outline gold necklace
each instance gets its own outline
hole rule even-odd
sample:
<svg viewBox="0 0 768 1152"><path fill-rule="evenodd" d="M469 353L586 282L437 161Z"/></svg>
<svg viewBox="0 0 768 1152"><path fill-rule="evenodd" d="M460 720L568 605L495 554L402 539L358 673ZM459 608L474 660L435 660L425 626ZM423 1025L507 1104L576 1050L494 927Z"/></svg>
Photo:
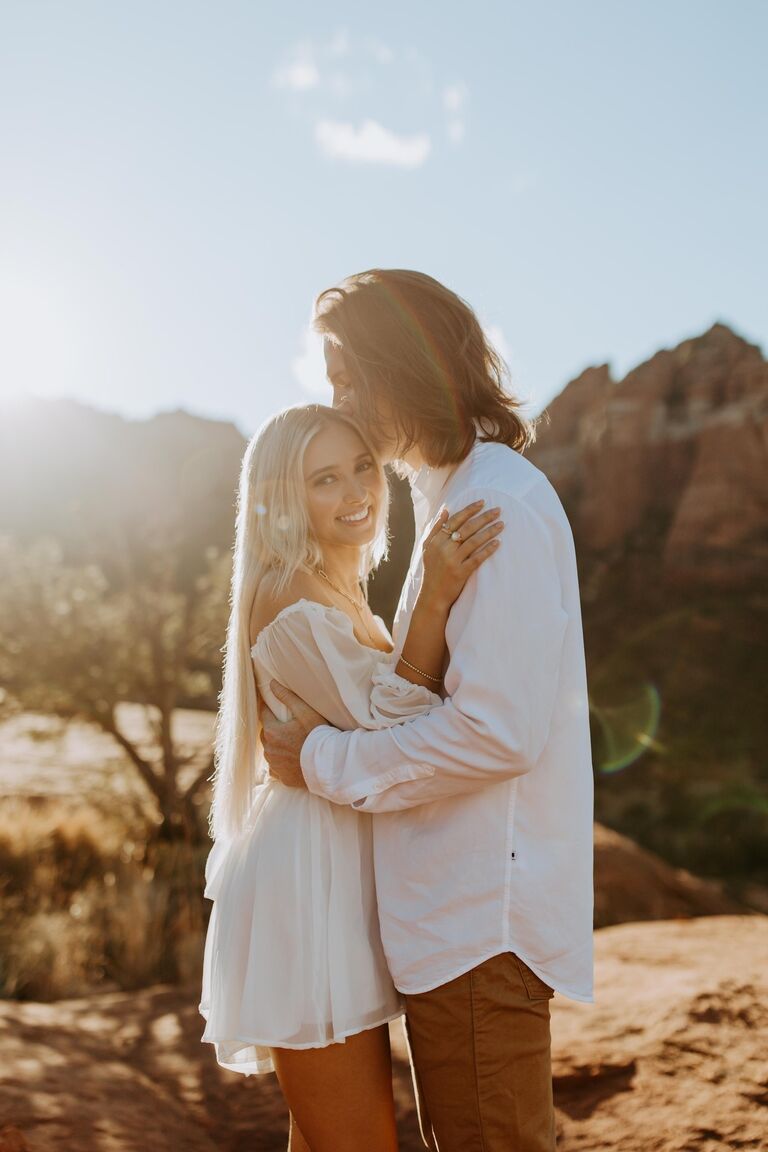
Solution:
<svg viewBox="0 0 768 1152"><path fill-rule="evenodd" d="M331 588L353 605L366 632L374 647L378 647L377 642L377 637L372 634L366 622L362 612L362 608L354 598L334 583L322 569L316 568L316 573L327 582Z"/></svg>

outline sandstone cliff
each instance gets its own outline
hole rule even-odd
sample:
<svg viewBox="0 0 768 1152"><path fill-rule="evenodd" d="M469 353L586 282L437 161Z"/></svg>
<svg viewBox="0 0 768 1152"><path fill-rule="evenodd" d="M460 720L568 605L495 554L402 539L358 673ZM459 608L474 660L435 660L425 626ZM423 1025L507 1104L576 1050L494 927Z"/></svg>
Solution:
<svg viewBox="0 0 768 1152"><path fill-rule="evenodd" d="M768 576L768 364L759 350L719 323L700 336L658 353L617 382L606 365L589 369L568 385L549 407L550 425L544 425L529 456L551 478L567 508L581 553L587 561L608 557L635 543L656 550L660 576L666 581L709 587L740 587Z"/></svg>

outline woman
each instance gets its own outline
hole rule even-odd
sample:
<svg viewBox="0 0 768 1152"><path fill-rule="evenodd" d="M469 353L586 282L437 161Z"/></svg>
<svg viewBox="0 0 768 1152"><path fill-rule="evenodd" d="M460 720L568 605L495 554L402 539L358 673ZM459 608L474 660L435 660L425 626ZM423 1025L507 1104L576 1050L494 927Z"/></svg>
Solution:
<svg viewBox="0 0 768 1152"><path fill-rule="evenodd" d="M207 937L201 1011L208 1021L203 1040L214 1043L221 1065L247 1074L275 1070L291 1111L291 1152L357 1149L392 1152L396 1142L387 1023L401 1014L400 998L390 980L379 936L372 861L370 816L269 779L259 745L257 686L272 710L287 718L269 685L274 680L294 690L339 728L382 728L439 705L447 613L471 574L495 550L499 512L472 505L450 516L444 511L424 541L425 577L401 658L393 665L392 645L382 621L371 613L362 589L386 547L387 485L381 465L353 420L332 409L311 406L286 410L266 424L246 449L241 474L230 615L218 728L212 823L215 844L208 862L206 895L215 902Z"/></svg>

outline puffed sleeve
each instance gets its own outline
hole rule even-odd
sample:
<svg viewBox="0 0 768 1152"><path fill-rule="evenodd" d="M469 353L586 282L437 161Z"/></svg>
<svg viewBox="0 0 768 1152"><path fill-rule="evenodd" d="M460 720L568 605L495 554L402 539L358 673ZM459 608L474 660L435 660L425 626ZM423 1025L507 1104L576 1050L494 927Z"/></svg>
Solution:
<svg viewBox="0 0 768 1152"><path fill-rule="evenodd" d="M342 611L302 599L283 612L260 633L252 650L259 689L266 702L279 718L287 719L287 710L272 694L268 682L273 679L294 692L338 729L380 729L401 723L442 704L441 698L426 688L412 683L397 675L394 669L394 657L361 644L355 636L351 620Z"/></svg>

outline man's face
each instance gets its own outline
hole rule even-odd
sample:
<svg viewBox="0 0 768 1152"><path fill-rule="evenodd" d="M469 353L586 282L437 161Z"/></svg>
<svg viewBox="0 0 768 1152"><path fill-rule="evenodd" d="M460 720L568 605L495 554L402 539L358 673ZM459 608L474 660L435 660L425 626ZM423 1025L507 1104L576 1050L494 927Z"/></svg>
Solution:
<svg viewBox="0 0 768 1152"><path fill-rule="evenodd" d="M357 416L354 393L346 368L343 353L341 348L326 338L324 342L324 352L327 377L333 389L333 407L338 408Z"/></svg>
<svg viewBox="0 0 768 1152"><path fill-rule="evenodd" d="M356 419L379 453L384 462L389 462L397 456L397 444L390 405L382 399L376 400L375 426L371 426L371 422L360 409L353 382L345 363L343 349L326 338L324 342L324 349L327 377L333 388L333 407L350 414Z"/></svg>

